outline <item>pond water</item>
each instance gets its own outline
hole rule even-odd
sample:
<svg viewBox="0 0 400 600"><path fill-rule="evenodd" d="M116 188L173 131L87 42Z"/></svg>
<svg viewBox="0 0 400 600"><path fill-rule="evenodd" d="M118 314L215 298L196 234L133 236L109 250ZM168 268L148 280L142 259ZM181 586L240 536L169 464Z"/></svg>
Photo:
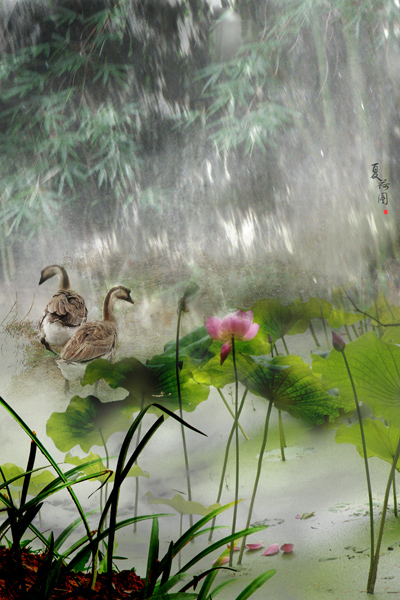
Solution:
<svg viewBox="0 0 400 600"><path fill-rule="evenodd" d="M287 461L281 462L277 411L273 411L260 484L251 523L269 525L268 529L249 537L248 542L263 542L265 549L272 544L294 543L294 552L288 555L261 556L262 551L246 552L242 564L234 575L235 584L220 593L219 597L225 600L235 597L251 579L267 569L276 568L278 573L252 597L259 600L269 596L296 600L319 598L352 599L365 589L369 563L368 502L362 462L354 447L334 442L335 430L314 429L284 413L283 420L287 445ZM63 393L63 379L53 359L37 346L37 340L7 326L13 315L5 310L1 340L2 353L4 357L1 382L2 396L36 433L56 460L62 463L65 456L46 435L46 423L53 412L64 412L72 395L86 396L93 392L92 386L82 387L79 382L72 382L69 396ZM190 431L186 433L189 456L193 499L207 506L215 503L226 441L233 420L213 387L208 400L200 404L193 413L183 413L187 421L205 433L207 438ZM149 505L146 494L150 493L159 498L172 498L178 491L187 496L180 427L168 418L141 455L138 463L150 478L140 477L138 515L156 512L175 513L166 505ZM244 528L261 444L260 422L265 420L266 404L261 398L249 394L240 420L250 440L240 436L240 479L238 515L238 527ZM400 526L390 513L386 528L375 596L380 600L388 593L399 593L398 555L400 551ZM139 574L145 574L150 525L149 521L138 524L136 533L131 526L118 535L118 555L127 557L128 561L120 561L120 568L133 565ZM3 410L1 420L2 464L10 462L25 467L30 441L16 422ZM59 533L77 517L68 494L61 492L47 501L36 523L42 531ZM119 321L124 323L117 359L130 354L137 341L133 334L137 307L123 306L116 310ZM24 293L16 313L23 317L30 308L28 317L34 326L49 295L50 282L46 286ZM377 523L387 474L376 458L370 461ZM166 552L170 540L178 538L180 523L178 515L160 518L160 552ZM100 497L96 483L88 482L74 488L86 511L98 508ZM135 500L135 482L133 478L125 481L120 506L119 518L132 517ZM291 351L309 361L314 344L310 332L288 340ZM232 449L225 478L222 503L231 502L234 494L234 458ZM173 338L173 312L170 331L155 337L141 355L161 350L163 343ZM181 565L209 544L205 536L183 549ZM113 390L102 381L97 394L102 401L119 400L124 396L123 390ZM107 445L110 456L118 454L124 433L116 433L109 438ZM190 570L199 575L219 555L218 550ZM231 526L231 512L226 512L217 519L220 525ZM12 309L14 294L8 294L3 300L3 307ZM77 278L76 287L90 295L93 291ZM104 457L104 448L93 446L90 451ZM154 416L148 415L144 422L144 430L154 422ZM183 323L182 335L193 327L193 321ZM93 301L88 318L95 317L98 307ZM70 451L72 455L84 457L78 445ZM224 390L229 403L233 402L233 389ZM230 532L216 529L214 540ZM219 574L218 582L232 576L227 572ZM156 311L152 320L163 320L164 316ZM38 457L37 466L46 465L45 459ZM190 526L186 515L183 520L183 529ZM322 341L323 335L316 325L317 335ZM91 517L92 527L96 528L96 517Z"/></svg>

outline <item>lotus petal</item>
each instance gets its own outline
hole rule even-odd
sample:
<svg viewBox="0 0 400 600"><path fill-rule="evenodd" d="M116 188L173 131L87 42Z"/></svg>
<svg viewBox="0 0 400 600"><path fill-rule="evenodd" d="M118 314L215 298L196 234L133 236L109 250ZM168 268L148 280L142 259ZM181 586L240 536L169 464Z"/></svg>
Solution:
<svg viewBox="0 0 400 600"><path fill-rule="evenodd" d="M264 556L273 555L277 553L279 550L279 544L273 544L261 555Z"/></svg>
<svg viewBox="0 0 400 600"><path fill-rule="evenodd" d="M258 550L264 547L264 544L261 542L257 543L252 543L246 544L246 548L251 551Z"/></svg>
<svg viewBox="0 0 400 600"><path fill-rule="evenodd" d="M294 545L290 543L286 543L282 545L280 549L286 554L292 553Z"/></svg>

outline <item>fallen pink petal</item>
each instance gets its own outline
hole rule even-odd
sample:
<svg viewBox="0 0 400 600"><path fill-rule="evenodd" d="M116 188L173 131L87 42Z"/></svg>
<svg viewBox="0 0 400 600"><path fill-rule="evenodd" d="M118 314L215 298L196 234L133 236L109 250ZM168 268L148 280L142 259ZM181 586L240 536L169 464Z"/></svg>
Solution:
<svg viewBox="0 0 400 600"><path fill-rule="evenodd" d="M261 555L263 556L267 556L276 554L279 550L279 544L273 544Z"/></svg>
<svg viewBox="0 0 400 600"><path fill-rule="evenodd" d="M289 543L285 543L287 544L283 544L280 549L286 554L292 553L294 545Z"/></svg>
<svg viewBox="0 0 400 600"><path fill-rule="evenodd" d="M246 548L251 551L258 550L264 547L264 544L261 542L257 543L252 543L246 544Z"/></svg>

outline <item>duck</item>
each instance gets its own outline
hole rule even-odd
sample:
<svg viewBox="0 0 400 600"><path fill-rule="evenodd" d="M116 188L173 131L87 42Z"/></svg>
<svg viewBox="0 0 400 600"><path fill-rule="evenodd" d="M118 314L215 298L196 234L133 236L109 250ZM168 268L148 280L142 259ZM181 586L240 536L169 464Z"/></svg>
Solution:
<svg viewBox="0 0 400 600"><path fill-rule="evenodd" d="M114 303L118 300L123 300L128 302L134 304L130 294L131 290L123 286L117 286L110 289L105 297L103 304L103 320L99 321L87 322L81 325L72 337L62 349L57 363L65 379L65 392L69 392L69 381L77 380L82 378L87 365L94 360L99 358L103 358L111 361L114 355L118 338L117 327L117 321L113 311Z"/></svg>
<svg viewBox="0 0 400 600"><path fill-rule="evenodd" d="M87 320L87 308L84 299L78 293L71 289L69 277L65 269L62 266L54 264L46 267L42 270L39 285L56 275L60 276L59 288L48 303L39 322L40 338L40 342L50 351L55 354L51 346L63 347L73 336L81 325Z"/></svg>

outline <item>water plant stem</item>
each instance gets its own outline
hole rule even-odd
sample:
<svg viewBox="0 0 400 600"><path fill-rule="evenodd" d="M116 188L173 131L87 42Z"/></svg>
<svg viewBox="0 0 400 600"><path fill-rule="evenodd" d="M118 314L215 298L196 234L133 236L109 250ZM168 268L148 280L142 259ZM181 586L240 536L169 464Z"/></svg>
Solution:
<svg viewBox="0 0 400 600"><path fill-rule="evenodd" d="M397 519L398 514L397 505L396 482L395 477L395 472L394 470L393 477L393 496L394 510L394 514Z"/></svg>
<svg viewBox="0 0 400 600"><path fill-rule="evenodd" d="M235 340L233 335L232 337L232 355L235 378L235 450L236 466L235 489L235 501L233 513L232 528L232 536L234 536L236 529L237 508L239 491L239 438L238 415L238 379L235 350ZM229 566L232 567L233 561L234 545L234 541L232 541L230 549L229 562Z"/></svg>
<svg viewBox="0 0 400 600"><path fill-rule="evenodd" d="M282 461L285 461L285 454L284 450L285 446L286 446L282 419L281 411L279 408L278 412L279 422L279 427L280 445L281 455Z"/></svg>
<svg viewBox="0 0 400 600"><path fill-rule="evenodd" d="M352 340L348 326L346 324L344 325L347 335L349 343L350 342L352 341Z"/></svg>
<svg viewBox="0 0 400 600"><path fill-rule="evenodd" d="M353 379L344 349L343 349L342 353L351 383L355 400L356 408L360 427L360 431L362 443L364 460L368 491L370 520L370 540L371 544L370 559L370 569L368 581L370 581L374 562L374 530L373 507L372 491L370 477L367 455L366 443L362 421L362 417L358 399Z"/></svg>
<svg viewBox="0 0 400 600"><path fill-rule="evenodd" d="M217 388L217 390L226 407L230 413L233 418L234 420L235 418L235 416L229 405L220 388ZM238 425L244 436L247 441L249 440L249 438L243 428L239 422Z"/></svg>
<svg viewBox="0 0 400 600"><path fill-rule="evenodd" d="M330 349L330 347L327 330L325 320L321 303L318 297L319 307L320 307L321 319L325 335L327 347L327 349Z"/></svg>
<svg viewBox="0 0 400 600"><path fill-rule="evenodd" d="M354 324L351 326L356 337L357 338L359 337L359 333L358 333L356 328Z"/></svg>
<svg viewBox="0 0 400 600"><path fill-rule="evenodd" d="M180 386L179 369L179 348L180 326L181 319L182 313L182 305L181 301L178 305L178 316L176 338L176 370L177 390L178 394L179 406L180 418L183 419L182 403ZM181 423L181 431L185 464L187 484L188 494L188 500L191 501L192 499L190 477L190 473L188 457L185 434L184 427ZM193 515L189 514L189 520L190 526L193 526Z"/></svg>
<svg viewBox="0 0 400 600"><path fill-rule="evenodd" d="M219 503L222 495L224 480L228 459L230 446L235 430L235 423L233 423L227 442L226 446L224 459L223 466L221 474L220 483L218 494L216 501L216 503ZM242 397L242 398L238 413L238 418L240 417L248 391L247 387ZM215 523L216 518L214 517L212 521L210 534L209 535L208 541L211 541L214 529Z"/></svg>
<svg viewBox="0 0 400 600"><path fill-rule="evenodd" d="M317 347L320 347L320 343L319 342L312 324L311 319L309 323L309 328L312 336Z"/></svg>
<svg viewBox="0 0 400 600"><path fill-rule="evenodd" d="M282 339L283 344L287 355L291 354L290 353L287 346L286 342L283 335L282 335L281 339Z"/></svg>
<svg viewBox="0 0 400 600"><path fill-rule="evenodd" d="M273 402L271 399L269 402L264 428L264 432L259 457L256 476L247 519L246 529L249 529L254 504L259 480L261 472L263 458L266 445L267 441L268 433L269 423ZM246 542L246 535L242 540L240 551L238 559L238 565L241 564Z"/></svg>
<svg viewBox="0 0 400 600"><path fill-rule="evenodd" d="M400 456L400 437L399 439L395 456L391 468L387 484L384 498L382 514L375 553L374 559L368 580L367 593L373 594L376 580L379 557L381 542L382 542L383 532L387 508L390 491L394 477L396 466Z"/></svg>

